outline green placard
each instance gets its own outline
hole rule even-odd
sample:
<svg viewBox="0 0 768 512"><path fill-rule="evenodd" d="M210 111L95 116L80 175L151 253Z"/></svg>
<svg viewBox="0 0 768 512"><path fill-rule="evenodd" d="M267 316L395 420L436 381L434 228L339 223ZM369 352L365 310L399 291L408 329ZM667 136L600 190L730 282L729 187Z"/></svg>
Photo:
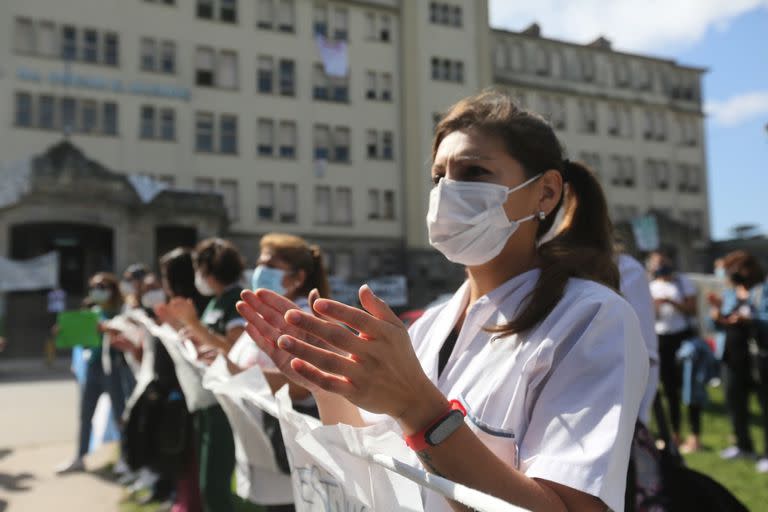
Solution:
<svg viewBox="0 0 768 512"><path fill-rule="evenodd" d="M90 311L68 311L57 314L57 322L59 329L55 342L58 348L71 348L78 345L89 347L96 347L100 345L101 340L101 336L98 330L99 317L97 313Z"/></svg>

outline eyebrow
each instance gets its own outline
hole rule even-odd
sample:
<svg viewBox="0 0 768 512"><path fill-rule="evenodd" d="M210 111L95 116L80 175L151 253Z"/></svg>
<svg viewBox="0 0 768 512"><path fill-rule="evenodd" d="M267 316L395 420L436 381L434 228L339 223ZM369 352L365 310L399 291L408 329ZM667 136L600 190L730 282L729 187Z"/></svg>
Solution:
<svg viewBox="0 0 768 512"><path fill-rule="evenodd" d="M492 161L496 159L484 155L478 154L461 154L455 156L449 157L448 161L449 160L453 160L454 162L471 161ZM433 164L432 168L444 168L446 164L442 163Z"/></svg>

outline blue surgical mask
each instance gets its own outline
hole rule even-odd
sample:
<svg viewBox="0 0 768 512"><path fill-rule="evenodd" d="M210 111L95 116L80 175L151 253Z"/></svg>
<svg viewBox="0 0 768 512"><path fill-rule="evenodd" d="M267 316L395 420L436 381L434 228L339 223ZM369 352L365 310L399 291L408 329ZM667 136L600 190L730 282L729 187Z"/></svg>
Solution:
<svg viewBox="0 0 768 512"><path fill-rule="evenodd" d="M715 277L716 277L721 280L725 280L726 276L727 276L725 267L717 267L715 270Z"/></svg>
<svg viewBox="0 0 768 512"><path fill-rule="evenodd" d="M286 291L282 283L286 272L283 270L269 267L262 265L256 267L252 276L251 288L254 290L261 288L270 290L281 295L285 295Z"/></svg>

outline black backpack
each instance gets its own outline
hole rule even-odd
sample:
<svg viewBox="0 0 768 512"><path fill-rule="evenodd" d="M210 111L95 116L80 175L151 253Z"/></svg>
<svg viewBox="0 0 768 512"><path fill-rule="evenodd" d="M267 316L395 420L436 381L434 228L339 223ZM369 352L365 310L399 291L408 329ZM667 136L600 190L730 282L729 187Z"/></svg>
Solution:
<svg viewBox="0 0 768 512"><path fill-rule="evenodd" d="M641 422L637 422L633 440L628 473L625 500L625 512L682 512L694 510L698 512L748 512L747 508L723 486L710 477L685 466L684 460L672 441L660 397L657 395L654 401L654 411L659 429L659 436L664 442L664 450L657 449L652 434Z"/></svg>
<svg viewBox="0 0 768 512"><path fill-rule="evenodd" d="M172 360L163 345L154 339L155 345L155 377L147 386L129 412L122 429L121 444L122 452L126 462L133 471L146 467L165 477L173 478L183 470L189 458L193 442L192 417L187 409L185 399L175 374Z"/></svg>

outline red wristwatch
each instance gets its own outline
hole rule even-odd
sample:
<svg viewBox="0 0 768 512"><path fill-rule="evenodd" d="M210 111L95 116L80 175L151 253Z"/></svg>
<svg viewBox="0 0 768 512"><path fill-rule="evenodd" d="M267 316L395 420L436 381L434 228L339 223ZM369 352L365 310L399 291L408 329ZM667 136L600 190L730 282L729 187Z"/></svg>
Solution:
<svg viewBox="0 0 768 512"><path fill-rule="evenodd" d="M404 436L405 442L411 449L418 452L425 450L429 447L439 445L459 428L464 421L466 414L466 409L460 401L456 400L451 400L449 410L434 421L426 428L409 436Z"/></svg>

